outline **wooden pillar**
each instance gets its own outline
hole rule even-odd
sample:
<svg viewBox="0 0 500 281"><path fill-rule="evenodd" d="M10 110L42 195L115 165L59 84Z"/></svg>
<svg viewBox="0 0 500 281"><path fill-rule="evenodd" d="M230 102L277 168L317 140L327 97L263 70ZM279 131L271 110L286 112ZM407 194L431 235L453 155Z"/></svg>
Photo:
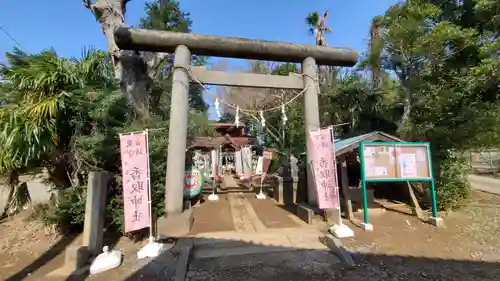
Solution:
<svg viewBox="0 0 500 281"><path fill-rule="evenodd" d="M354 218L352 206L352 202L350 198L349 187L347 168L347 163L345 154L344 154L339 157L340 158L341 176L341 184L342 192L344 195L344 200L343 206L346 213L347 219L352 220Z"/></svg>

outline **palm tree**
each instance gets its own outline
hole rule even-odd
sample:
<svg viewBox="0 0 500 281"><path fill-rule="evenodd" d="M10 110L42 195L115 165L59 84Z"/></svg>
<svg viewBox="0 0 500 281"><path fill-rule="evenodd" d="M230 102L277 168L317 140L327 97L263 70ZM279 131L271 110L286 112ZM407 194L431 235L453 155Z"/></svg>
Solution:
<svg viewBox="0 0 500 281"><path fill-rule="evenodd" d="M325 37L326 33L330 33L331 31L330 27L326 23L326 19L328 15L328 10L324 12L323 16L319 16L318 12L313 12L309 13L305 20L306 25L309 27L309 33L315 36L316 45L323 46L327 46L326 38ZM320 73L322 73L323 79L323 84L330 85L330 81L333 81L329 77L332 72L332 68L325 66L320 67Z"/></svg>
<svg viewBox="0 0 500 281"><path fill-rule="evenodd" d="M383 22L381 21L383 20L382 16L377 16L372 20L370 30L369 47L369 51L367 61L368 66L371 70L372 76L372 82L374 87L378 87L381 80L381 58L383 46L382 37L381 35Z"/></svg>
<svg viewBox="0 0 500 281"><path fill-rule="evenodd" d="M107 87L113 87L114 83L109 61L106 53L92 49L87 49L81 59L68 59L59 57L53 50L44 51L38 54L31 55L15 50L11 53L7 53L8 64L1 66L0 70L3 80L3 99L7 101L7 105L0 107L0 121L2 125L0 132L0 141L3 145L0 149L0 174L8 174L9 199L3 214L4 216L11 206L11 202L26 202L14 196L19 194L16 190L26 185L19 182L19 174L39 165L43 162L50 163L49 172L52 182L59 187L68 187L70 182L67 159L68 149L73 135L76 122L72 119L75 115L74 106L76 97L81 99L83 91L92 86Z"/></svg>
<svg viewBox="0 0 500 281"><path fill-rule="evenodd" d="M325 11L325 12L321 18L317 12L313 12L309 13L305 20L306 25L309 26L309 30L310 34L315 36L316 42L316 44L322 46L326 46L327 44L325 37L326 32L327 33L331 33L332 30L328 26L326 23L326 18L328 14L328 11Z"/></svg>

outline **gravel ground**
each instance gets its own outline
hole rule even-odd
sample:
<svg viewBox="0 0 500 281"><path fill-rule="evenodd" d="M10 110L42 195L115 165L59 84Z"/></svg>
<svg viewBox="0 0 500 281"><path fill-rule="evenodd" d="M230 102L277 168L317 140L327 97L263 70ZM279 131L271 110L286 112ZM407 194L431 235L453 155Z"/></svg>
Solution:
<svg viewBox="0 0 500 281"><path fill-rule="evenodd" d="M411 216L389 211L377 216L370 217L375 229L373 233L364 232L355 226L351 226L356 233L355 239L343 239L344 244L353 254L358 266L350 268L336 262L336 258L326 251L294 251L261 255L213 260L201 264L196 262L192 264L187 280L271 280L275 281L296 280L337 280L348 281L409 280L413 281L428 280L500 280L500 207L500 196L479 192L475 192L469 205L462 210L443 215L446 228L438 229ZM78 243L79 238L62 240L38 223L25 221L21 215L0 224L0 280L9 280L8 277L16 276L18 280L45 280L40 277L61 265L63 260L63 246L69 243ZM95 281L122 280L171 280L173 276L173 269L177 256L168 254L161 260L152 263L138 262L133 255L141 245L122 238L116 246L128 254L121 267L108 273L86 279ZM46 254L50 248L62 250Z"/></svg>
<svg viewBox="0 0 500 281"><path fill-rule="evenodd" d="M500 219L500 196L479 192L475 192L469 205L462 210L443 215L446 228L438 229L412 216L389 211L370 219L375 229L372 233L362 231L358 227L351 225L356 234L356 238L343 240L344 244L353 254L357 266L351 267L336 263L329 253L321 251L299 251L246 257L217 259L205 261L201 264L192 264L187 280L191 281L206 280L271 280L275 281L296 280L382 281L391 280L411 281L430 280L456 281L469 280L500 280L500 238L498 234Z"/></svg>
<svg viewBox="0 0 500 281"><path fill-rule="evenodd" d="M353 252L358 265L354 270L346 271L341 280L418 280L500 280L500 237L498 233L500 222L500 196L475 191L467 208L458 211L443 215L446 228L438 229L413 217L392 212L388 212L378 217L373 218L374 232L370 233L363 232L355 228L357 238L344 240L344 244Z"/></svg>
<svg viewBox="0 0 500 281"><path fill-rule="evenodd" d="M229 257L205 260L203 261L195 261L190 265L190 269L186 277L186 281L200 281L204 280L211 281L225 280L272 281L280 281L295 280L299 281L320 280L336 280L335 277L337 270L338 259L328 251L296 250L292 251L246 256Z"/></svg>

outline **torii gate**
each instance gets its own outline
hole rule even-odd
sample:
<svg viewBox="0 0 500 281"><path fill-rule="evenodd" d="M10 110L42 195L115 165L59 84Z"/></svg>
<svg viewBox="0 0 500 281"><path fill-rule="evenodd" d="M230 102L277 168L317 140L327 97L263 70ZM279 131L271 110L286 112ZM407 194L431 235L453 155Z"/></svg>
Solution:
<svg viewBox="0 0 500 281"><path fill-rule="evenodd" d="M353 66L357 61L358 56L357 52L351 49L248 39L240 38L211 36L194 34L120 27L116 29L114 35L117 46L122 49L131 50L174 53L174 66L171 105L169 139L166 177L165 204L166 217L179 222L175 217L182 216L183 208L183 194L185 171L185 154L186 148L189 106L188 102L189 84L193 82L186 71L190 66L191 54L232 58L302 63L302 76L296 75L283 76L246 73L229 73L220 71L206 70L202 68L191 68L191 74L204 84L241 87L249 87L305 90L304 97L306 132L319 128L318 91L317 65L340 66ZM308 204L317 205L317 197L315 188L308 185Z"/></svg>

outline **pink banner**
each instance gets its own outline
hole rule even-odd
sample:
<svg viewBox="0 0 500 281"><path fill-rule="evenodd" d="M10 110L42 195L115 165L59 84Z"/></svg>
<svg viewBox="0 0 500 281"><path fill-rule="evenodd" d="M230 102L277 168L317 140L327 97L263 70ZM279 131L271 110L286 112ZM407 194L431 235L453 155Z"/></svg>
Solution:
<svg viewBox="0 0 500 281"><path fill-rule="evenodd" d="M122 164L122 172L123 192L124 208L125 232L129 232L140 229L145 228L150 226L150 221L148 201L148 175L149 177L148 165L147 144L146 133L139 133L135 134L120 135L120 144Z"/></svg>
<svg viewBox="0 0 500 281"><path fill-rule="evenodd" d="M271 162L272 160L272 151L270 150L265 149L263 152L263 156L262 171L261 182L264 182L266 176Z"/></svg>
<svg viewBox="0 0 500 281"><path fill-rule="evenodd" d="M320 209L325 209L340 208L339 199L339 191L335 157L335 153L333 149L332 132L331 127L326 129L322 129L310 131L309 136L309 140L312 144L312 151L308 151L311 153L311 161L318 198L318 204Z"/></svg>

